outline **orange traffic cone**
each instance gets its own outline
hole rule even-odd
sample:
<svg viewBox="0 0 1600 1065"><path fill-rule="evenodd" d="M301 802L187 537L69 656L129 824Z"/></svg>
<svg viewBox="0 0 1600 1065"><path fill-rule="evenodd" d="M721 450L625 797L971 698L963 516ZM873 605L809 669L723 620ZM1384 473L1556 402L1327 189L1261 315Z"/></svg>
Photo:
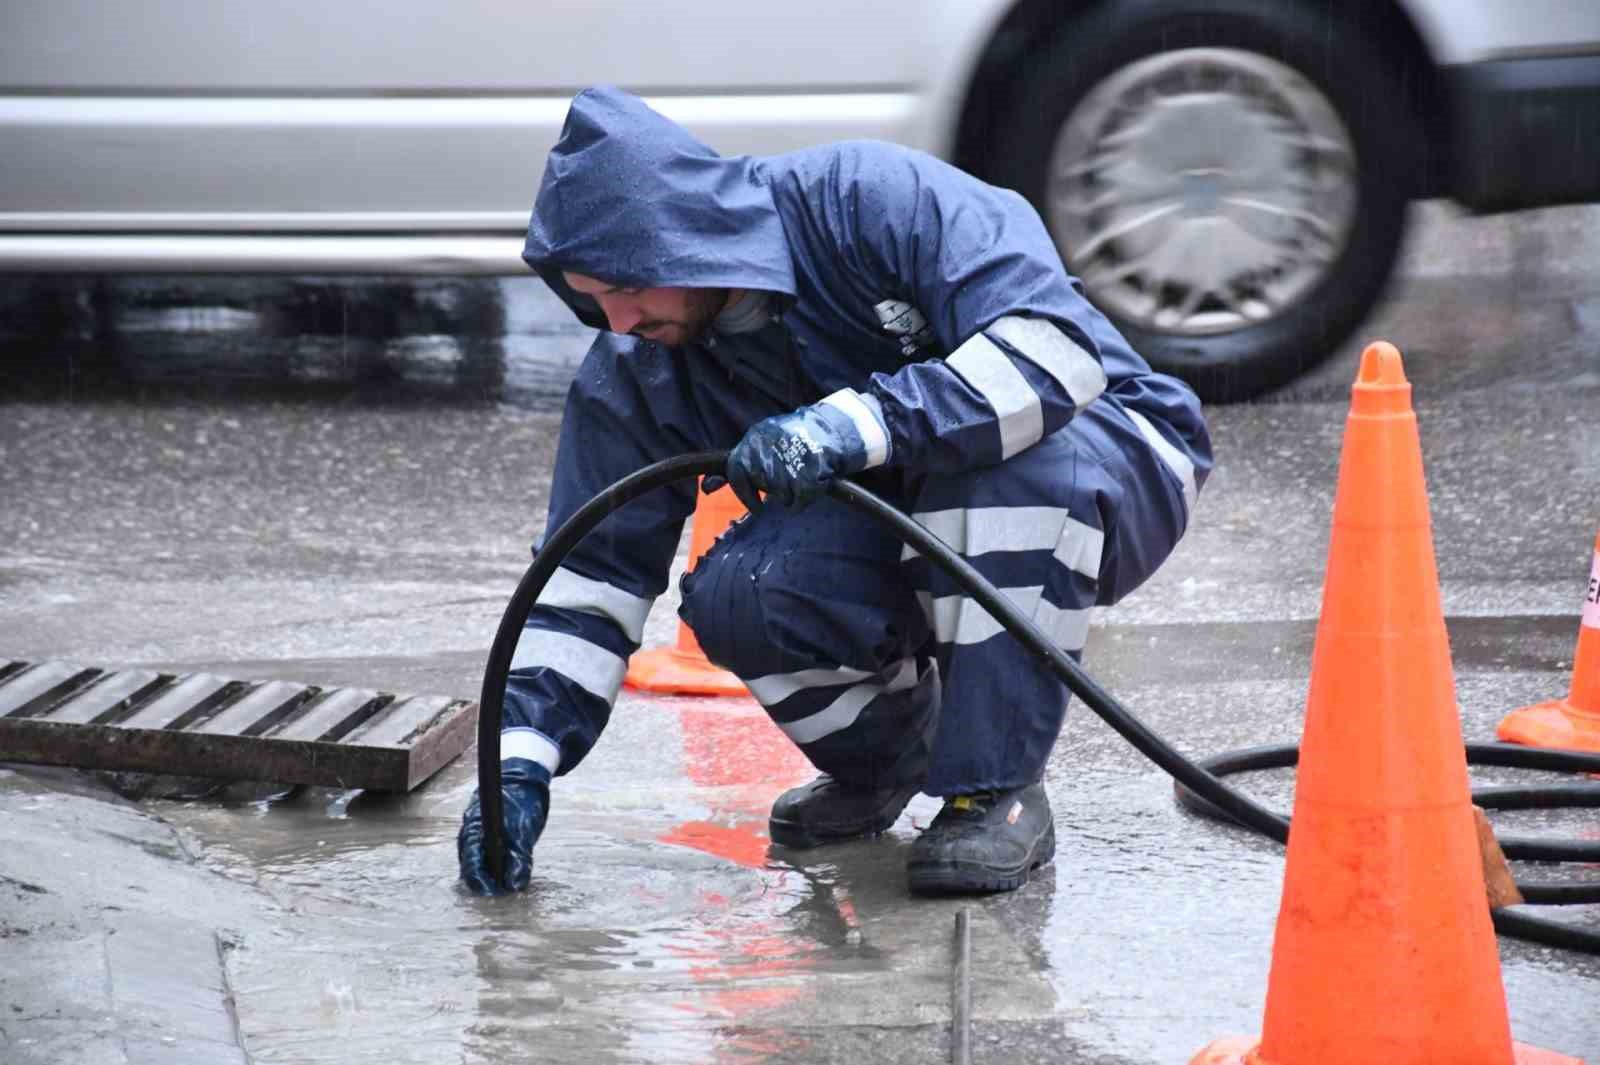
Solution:
<svg viewBox="0 0 1600 1065"><path fill-rule="evenodd" d="M1381 342L1364 351L1345 431L1321 616L1317 632L1282 894L1260 1041L1234 1038L1212 1043L1190 1065L1393 1065L1571 1063L1574 1059L1512 1043L1476 833L1446 629L1443 620L1416 420L1399 352Z"/></svg>
<svg viewBox="0 0 1600 1065"><path fill-rule="evenodd" d="M713 695L747 695L747 689L735 675L709 663L691 629L679 620L675 646L640 651L631 657L624 681L630 687L655 692ZM691 527L690 568L702 557L712 544L745 509L731 489L725 486L713 493L699 496Z"/></svg>
<svg viewBox="0 0 1600 1065"><path fill-rule="evenodd" d="M1545 702L1512 711L1499 724L1496 731L1501 740L1538 746L1600 752L1600 535L1597 535L1594 558L1588 584L1569 693L1566 699Z"/></svg>

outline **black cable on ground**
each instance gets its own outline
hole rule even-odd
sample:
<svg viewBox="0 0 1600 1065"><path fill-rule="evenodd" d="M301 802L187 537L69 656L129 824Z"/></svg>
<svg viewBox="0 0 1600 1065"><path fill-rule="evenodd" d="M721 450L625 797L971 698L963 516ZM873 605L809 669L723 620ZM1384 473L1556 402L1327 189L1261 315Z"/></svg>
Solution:
<svg viewBox="0 0 1600 1065"><path fill-rule="evenodd" d="M1600 785L1562 784L1522 787L1480 787L1472 790L1473 803L1487 809L1523 809L1561 807L1600 807ZM1529 748L1513 744L1466 744L1468 764L1600 771L1600 755ZM1600 862L1600 842L1496 835L1507 859L1555 862ZM1298 761L1299 745L1287 744L1238 749L1198 760L1197 764L1218 777L1244 772L1294 767ZM1600 902L1600 884L1518 880L1517 886L1529 904L1572 904ZM1224 821L1233 819L1181 784L1174 784L1179 803L1194 812ZM1526 758L1530 753L1549 755L1548 764Z"/></svg>
<svg viewBox="0 0 1600 1065"><path fill-rule="evenodd" d="M1246 752L1230 752L1209 760L1223 766L1213 771L1186 758L1125 709L1037 628L1033 621L959 555L913 519L853 482L841 480L830 485L831 496L866 511L941 569L1063 680L1074 694L1141 753L1174 778L1184 803L1286 843L1290 822L1218 778L1242 770L1226 768L1244 757L1246 768L1268 768L1295 764L1284 748L1251 749L1270 764L1255 765ZM548 580L577 543L609 515L636 497L681 479L724 471L726 451L703 451L664 460L621 479L586 503L546 539L508 602L490 650L480 698L478 774L485 849L492 876L502 880L503 818L500 785L500 726L509 667L528 614ZM1600 933L1502 908L1493 912L1495 927L1506 934L1546 944L1600 955ZM1473 764L1600 772L1600 756L1497 744L1468 744L1468 755ZM1558 850L1588 845L1543 840L1536 846ZM1568 891L1573 885L1529 885ZM1591 901L1587 898L1547 901Z"/></svg>

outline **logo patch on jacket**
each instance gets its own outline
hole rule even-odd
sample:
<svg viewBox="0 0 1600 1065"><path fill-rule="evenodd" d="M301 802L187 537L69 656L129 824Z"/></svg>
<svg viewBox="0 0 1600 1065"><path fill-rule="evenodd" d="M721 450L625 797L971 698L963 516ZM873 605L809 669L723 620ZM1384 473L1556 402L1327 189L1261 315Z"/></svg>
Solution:
<svg viewBox="0 0 1600 1065"><path fill-rule="evenodd" d="M884 300L874 306L883 330L898 339L903 356L909 357L935 345L937 339L921 311L907 302L896 300Z"/></svg>

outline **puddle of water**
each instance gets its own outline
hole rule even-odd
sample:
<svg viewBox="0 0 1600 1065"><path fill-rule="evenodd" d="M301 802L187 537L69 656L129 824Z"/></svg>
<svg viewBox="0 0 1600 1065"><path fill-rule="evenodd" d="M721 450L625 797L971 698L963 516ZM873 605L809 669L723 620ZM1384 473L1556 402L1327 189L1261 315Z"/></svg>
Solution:
<svg viewBox="0 0 1600 1065"><path fill-rule="evenodd" d="M815 969L862 956L849 890L827 871L797 869L769 857L764 814L775 789L810 776L803 760L751 702L711 707L690 699L619 707L635 731L658 736L659 765L596 766L558 786L555 815L537 850L534 882L526 894L493 900L471 897L456 884L455 833L473 783L471 765L459 763L411 797L372 797L312 788L269 803L175 805L162 812L204 841L206 859L257 883L287 906L291 915L267 934L244 936L228 959L247 1047L257 1062L435 1062L443 1058L493 1062L570 1054L582 1061L760 1061L773 1051L759 1034L730 1031L779 1011L790 1011L813 994Z"/></svg>

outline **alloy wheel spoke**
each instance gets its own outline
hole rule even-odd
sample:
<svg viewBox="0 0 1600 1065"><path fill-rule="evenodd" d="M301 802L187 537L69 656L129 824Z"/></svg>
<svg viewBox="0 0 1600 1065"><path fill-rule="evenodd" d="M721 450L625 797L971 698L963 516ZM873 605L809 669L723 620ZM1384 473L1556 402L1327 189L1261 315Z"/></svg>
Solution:
<svg viewBox="0 0 1600 1065"><path fill-rule="evenodd" d="M1181 204L1169 203L1143 213L1127 221L1118 224L1096 235L1078 250L1078 254L1086 258L1094 256L1105 245L1173 214L1181 209Z"/></svg>
<svg viewBox="0 0 1600 1065"><path fill-rule="evenodd" d="M1331 223L1320 216L1306 209L1278 204L1253 198L1231 195L1221 199L1223 203L1286 218L1305 223L1327 239L1332 240L1336 238L1337 232Z"/></svg>

